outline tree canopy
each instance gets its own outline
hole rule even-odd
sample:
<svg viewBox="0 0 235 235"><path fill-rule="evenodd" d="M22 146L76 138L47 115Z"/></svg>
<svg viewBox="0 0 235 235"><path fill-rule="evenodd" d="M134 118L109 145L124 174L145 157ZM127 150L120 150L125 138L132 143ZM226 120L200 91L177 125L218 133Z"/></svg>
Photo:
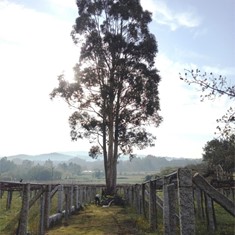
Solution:
<svg viewBox="0 0 235 235"><path fill-rule="evenodd" d="M160 123L162 119L158 112L160 108L158 92L158 85L160 78L158 71L155 67L155 57L158 50L157 43L154 35L149 32L148 24L151 22L151 13L142 9L139 0L77 0L78 14L76 21L71 34L74 41L80 48L80 58L78 63L74 66L75 77L74 82L67 82L63 75L59 76L59 85L51 93L52 99L56 96L62 97L69 105L77 109L69 118L69 122L71 129L71 137L73 141L79 138L87 138L93 143L97 143L90 150L89 156L95 157L99 154L103 154L107 188L113 190L116 184L116 166L118 157L122 153L132 155L135 147L142 149L148 146L154 146L155 137L146 130L146 126L153 125L157 127Z"/></svg>
<svg viewBox="0 0 235 235"><path fill-rule="evenodd" d="M209 168L213 168L218 165L221 165L223 169L227 171L231 171L234 170L235 164L235 135L231 135L229 139L214 139L208 142L207 143L204 148L203 159L204 161L208 163Z"/></svg>

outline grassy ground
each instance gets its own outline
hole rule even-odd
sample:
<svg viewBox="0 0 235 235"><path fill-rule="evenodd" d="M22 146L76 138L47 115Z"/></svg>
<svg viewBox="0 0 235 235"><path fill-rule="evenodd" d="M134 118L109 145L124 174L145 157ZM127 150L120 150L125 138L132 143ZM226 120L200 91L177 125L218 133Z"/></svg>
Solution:
<svg viewBox="0 0 235 235"><path fill-rule="evenodd" d="M46 233L46 235L84 235L137 235L152 234L147 231L148 224L143 220L137 217L134 213L130 213L127 208L120 207L116 206L107 207L107 208L102 207L98 207L94 205L90 205L76 215L72 215L68 222L64 221L61 226L56 227Z"/></svg>
<svg viewBox="0 0 235 235"><path fill-rule="evenodd" d="M12 202L11 209L7 210L6 207L6 203L7 193L5 192L3 196L4 197L0 199L0 233L1 235L4 234L4 235L13 234L13 232L16 228L18 220L18 219L17 215L21 208L21 204L22 200L19 193L18 192L14 192ZM8 232L9 230L9 234Z"/></svg>
<svg viewBox="0 0 235 235"><path fill-rule="evenodd" d="M131 234L141 235L147 234L151 234L148 229L148 222L129 209L113 206L107 208L97 207L93 205L86 207L85 211L81 211L77 214L72 216L67 223L64 220L61 225L47 232L48 235L92 234L96 235L103 234ZM6 191L0 201L0 235L7 235L14 234L14 230L16 229L18 219L17 214L20 210L22 198L20 196L19 192L14 192L13 195L12 205L10 210L6 210L6 204L7 194ZM234 217L227 213L225 210L215 203L215 207L217 226L217 231L209 233L207 229L206 219L200 220L197 217L196 224L196 235L202 235L206 234L211 235L235 235L235 222ZM37 235L39 224L39 213L40 201L38 200L30 210L29 217L29 224L28 229L31 235ZM158 209L158 232L153 234L159 235L163 234L162 215ZM57 211L57 198L56 196L52 198L51 215ZM162 191L156 193L162 198ZM133 176L133 180L138 178Z"/></svg>
<svg viewBox="0 0 235 235"><path fill-rule="evenodd" d="M162 214L158 209L158 225L157 232L151 234L149 230L149 225L147 221L142 217L133 212L130 208L124 208L113 206L106 208L99 207L92 205L90 205L76 215L71 216L67 224L64 220L60 227L59 226L49 231L48 231L47 235L78 235L82 234L95 235L114 235L118 234L129 235L148 235L152 234L161 235L163 234L163 221ZM206 220L196 220L196 235L235 235L235 222L233 216L229 215L223 208L216 204L215 208L217 224L217 230L213 232L208 231L207 227ZM177 234L180 234L178 227L177 229Z"/></svg>
<svg viewBox="0 0 235 235"><path fill-rule="evenodd" d="M223 208L219 205L216 202L214 208L215 209L216 225L216 231L208 231L207 226L206 219L202 220L197 219L196 222L196 235L202 235L206 234L207 235L234 235L235 233L235 221L233 216L231 215Z"/></svg>
<svg viewBox="0 0 235 235"><path fill-rule="evenodd" d="M0 200L0 235L12 235L17 228L19 216L21 208L22 203L22 199L19 193L20 192L13 192L13 195L11 207L8 211L6 208L7 195L6 191L3 196ZM40 209L40 200L38 200L32 207L29 211L29 217L28 230L31 234L36 235L39 227L40 215L39 213ZM57 203L57 197L53 197L51 207L51 214L56 213Z"/></svg>

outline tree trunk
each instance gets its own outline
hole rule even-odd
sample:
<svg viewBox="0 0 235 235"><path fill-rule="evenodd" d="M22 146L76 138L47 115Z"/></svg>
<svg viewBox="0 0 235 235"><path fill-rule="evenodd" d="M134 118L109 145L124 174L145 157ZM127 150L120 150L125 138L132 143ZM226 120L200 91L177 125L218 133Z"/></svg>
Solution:
<svg viewBox="0 0 235 235"><path fill-rule="evenodd" d="M114 131L115 127L114 129L114 102L115 96L113 90L114 92L114 82L113 71L111 68L110 75L109 92L108 111L108 154L107 177L108 177L107 182L107 191L106 193L110 195L114 195L116 186L116 166L115 162L114 145L115 140Z"/></svg>
<svg viewBox="0 0 235 235"><path fill-rule="evenodd" d="M112 193L113 189L113 155L113 145L114 141L113 134L113 123L112 108L110 108L109 116L108 137L108 157L107 174L107 178L108 176L107 183L107 193L110 194Z"/></svg>
<svg viewBox="0 0 235 235"><path fill-rule="evenodd" d="M108 182L108 177L107 173L108 165L107 150L106 145L106 126L104 122L103 125L103 152L104 162L105 178L106 186Z"/></svg>
<svg viewBox="0 0 235 235"><path fill-rule="evenodd" d="M116 191L116 186L117 170L117 162L114 158L114 156L110 157L110 155L108 160L109 160L107 176L108 176L107 181L108 182L106 186L107 188L106 194L107 193L109 195L114 195Z"/></svg>
<svg viewBox="0 0 235 235"><path fill-rule="evenodd" d="M106 183L107 189L107 194L112 195L114 195L116 191L116 187L117 171L117 151L116 147L117 145L116 141L117 142L114 136L114 131L113 122L110 122L109 130L109 134L108 151L108 155L107 174L107 185Z"/></svg>
<svg viewBox="0 0 235 235"><path fill-rule="evenodd" d="M119 118L120 100L121 91L121 87L120 86L117 97L117 103L115 112L110 112L110 119L109 144L109 150L110 148L108 159L109 157L109 167L108 165L109 171L108 177L109 183L108 181L107 188L108 194L113 195L116 193L117 173L117 169L118 149L118 134ZM113 103L111 106L111 110L113 111Z"/></svg>

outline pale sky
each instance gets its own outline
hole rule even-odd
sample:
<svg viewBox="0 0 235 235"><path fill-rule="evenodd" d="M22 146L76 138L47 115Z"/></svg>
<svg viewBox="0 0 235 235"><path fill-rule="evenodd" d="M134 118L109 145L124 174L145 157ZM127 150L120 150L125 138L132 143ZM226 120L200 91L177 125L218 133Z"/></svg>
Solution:
<svg viewBox="0 0 235 235"><path fill-rule="evenodd" d="M79 57L79 48L74 45L70 35L71 30L77 15L77 8L74 0L0 0L0 156L7 156L17 154L36 154L63 151L88 151L90 146L88 141L71 142L68 118L71 111L62 100L50 101L49 94L57 85L57 76L64 71L68 80L73 78L72 68ZM202 150L206 143L214 138L217 124L215 120L223 115L231 102L223 97L215 102L210 101L200 102L200 92L194 87L189 86L179 79L179 73L185 69L198 68L204 71L212 72L224 75L234 83L235 77L235 0L142 0L142 6L153 13L153 21L150 26L150 31L154 33L158 42L159 50L156 60L156 65L162 78L159 88L160 92L161 114L164 120L158 129L151 129L157 136L155 147L144 150L138 153L159 156L194 158L201 158Z"/></svg>

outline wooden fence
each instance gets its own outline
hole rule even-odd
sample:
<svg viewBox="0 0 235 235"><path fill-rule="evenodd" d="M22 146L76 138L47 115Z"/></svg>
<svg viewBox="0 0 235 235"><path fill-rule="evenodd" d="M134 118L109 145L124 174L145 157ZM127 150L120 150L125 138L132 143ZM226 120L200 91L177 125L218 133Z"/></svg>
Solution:
<svg viewBox="0 0 235 235"><path fill-rule="evenodd" d="M11 209L12 199L13 192L19 192L22 199L22 204L20 212L12 219L13 223L18 221L17 231L13 232L10 234L22 235L31 234L28 230L29 212L30 208L37 202L40 204L38 213L40 214L39 228L37 234L44 235L46 230L59 222L64 218L66 223L72 213L81 209L85 204L90 203L94 200L95 194L105 185L87 185L65 184L64 185L58 184L33 184L27 183L5 182L0 182L0 197L2 199L3 193L7 193L6 205L6 209ZM52 198L57 196L57 212L51 215L51 206ZM5 228L5 231L11 231L12 229L12 223L9 223L9 226Z"/></svg>
<svg viewBox="0 0 235 235"><path fill-rule="evenodd" d="M181 168L176 172L162 178L148 181L142 184L133 185L126 189L126 197L128 198L128 202L135 208L137 212L147 218L150 226L153 231L157 231L159 225L157 215L159 210L163 215L163 229L165 235L174 235L178 233L176 231L178 227L180 235L192 235L196 233L195 224L196 216L200 219L207 220L208 228L209 231L216 231L216 221L214 209L214 202L218 203L221 206L231 215L235 217L234 190L234 186L226 189L226 195L230 192L230 199L222 193L209 184L202 176L197 173L193 175L191 170L186 168Z"/></svg>
<svg viewBox="0 0 235 235"><path fill-rule="evenodd" d="M203 219L207 219L208 225L208 229L213 231L216 230L216 224L213 203L215 201L225 209L231 215L235 216L234 205L234 188L230 188L231 192L231 200L213 187L199 174L192 175L192 171L186 168L180 168L177 172L159 179L147 181L141 184L129 185L118 185L119 193L123 194L128 204L135 208L136 212L144 216L149 222L150 227L153 231L157 231L159 224L157 214L163 213L163 226L165 235L177 234L176 231L178 227L181 235L191 235L195 234L195 216ZM12 196L13 192L17 191L21 194L22 202L21 211L12 220L18 222L17 231L13 234L20 235L24 235L28 234L29 210L36 202L40 204L38 213L40 214L39 221L38 235L44 235L45 231L63 219L67 221L72 213L81 209L81 207L93 201L96 193L100 193L105 186L101 185L54 184L36 184L9 182L0 182L0 199L4 193L7 193L6 209L11 209ZM57 206L56 213L51 213L51 203L53 197L57 197Z"/></svg>

